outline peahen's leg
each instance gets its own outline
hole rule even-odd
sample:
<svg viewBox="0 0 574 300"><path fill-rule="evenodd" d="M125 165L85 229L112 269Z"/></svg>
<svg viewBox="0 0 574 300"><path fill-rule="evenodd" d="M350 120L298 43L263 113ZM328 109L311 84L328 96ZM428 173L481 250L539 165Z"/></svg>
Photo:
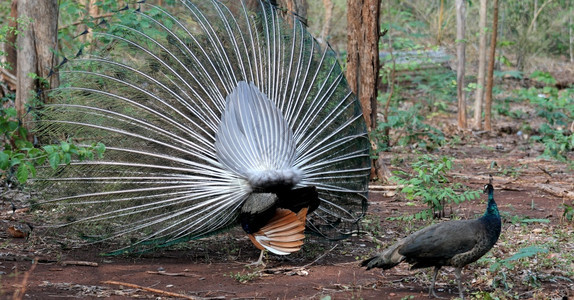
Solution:
<svg viewBox="0 0 574 300"><path fill-rule="evenodd" d="M455 275L458 283L458 287L461 300L462 299L464 299L464 296L462 287L462 283L461 268L455 268Z"/></svg>
<svg viewBox="0 0 574 300"><path fill-rule="evenodd" d="M429 297L442 298L442 297L437 296L435 292L435 286L436 278L441 267L437 267L435 266L433 273L431 285L429 289Z"/></svg>

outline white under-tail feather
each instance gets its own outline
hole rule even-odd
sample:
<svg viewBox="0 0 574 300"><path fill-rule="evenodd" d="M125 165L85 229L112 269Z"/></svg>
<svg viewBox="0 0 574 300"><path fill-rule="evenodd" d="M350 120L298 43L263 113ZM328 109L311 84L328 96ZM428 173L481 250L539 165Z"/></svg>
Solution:
<svg viewBox="0 0 574 300"><path fill-rule="evenodd" d="M271 187L282 186L293 187L301 181L302 173L294 165L296 154L296 147L291 130L284 118L282 113L271 100L258 89L253 83L239 82L237 87L227 96L225 110L222 114L215 142L217 158L225 167L239 176L247 179L252 190L264 190Z"/></svg>
<svg viewBox="0 0 574 300"><path fill-rule="evenodd" d="M172 6L161 7L146 3L121 12L104 26L92 32L92 40L84 55L71 59L59 69L62 86L50 92L54 100L39 112L38 135L41 141L52 143L67 138L82 146L101 141L107 148L104 158L91 161L76 161L53 172L50 168L40 170L34 186L41 192L39 201L46 209L44 218L93 240L104 240L127 237L121 247L144 249L202 237L236 225L242 205L254 190L293 187L316 187L322 205L307 217L307 227L330 238L340 238L352 233L366 209L367 186L370 168L369 143L359 103L348 87L334 52L328 47L322 48L295 17L286 23L276 8L264 1L181 0Z"/></svg>

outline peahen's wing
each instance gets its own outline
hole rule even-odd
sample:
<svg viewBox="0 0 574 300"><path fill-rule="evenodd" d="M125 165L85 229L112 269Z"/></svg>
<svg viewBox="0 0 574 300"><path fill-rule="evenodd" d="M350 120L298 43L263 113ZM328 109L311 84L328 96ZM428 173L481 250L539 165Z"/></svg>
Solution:
<svg viewBox="0 0 574 300"><path fill-rule="evenodd" d="M38 135L45 144L69 139L81 145L103 142L107 148L103 159L73 162L54 171L47 168L41 170L34 186L42 190L40 200L44 213L57 224L62 224L96 240L126 237L123 246L138 245L143 249L200 237L222 230L236 223L240 207L250 191L245 175L234 172L218 159L215 143L217 130L226 107L226 98L243 82L252 84L281 111L295 145L290 167L300 171L299 187L316 185L322 205L308 218L308 226L330 237L337 237L351 232L366 209L367 185L370 166L369 143L359 103L348 87L334 52L328 47L322 49L295 17L287 23L268 2L245 1L183 0L172 6L160 7L145 3L120 12L90 35L90 53L69 60L59 71L63 86L52 91L54 101L39 112Z"/></svg>
<svg viewBox="0 0 574 300"><path fill-rule="evenodd" d="M439 260L449 259L458 254L466 252L475 247L480 237L477 233L480 224L475 220L467 220L463 221L452 221L440 223L430 226L412 234L404 244L399 253L411 260L422 262L426 261L431 262Z"/></svg>

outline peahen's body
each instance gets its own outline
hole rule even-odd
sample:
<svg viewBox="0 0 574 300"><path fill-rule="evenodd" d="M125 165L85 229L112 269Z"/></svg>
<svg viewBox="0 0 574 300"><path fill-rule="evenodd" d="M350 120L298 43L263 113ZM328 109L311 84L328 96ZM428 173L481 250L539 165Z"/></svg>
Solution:
<svg viewBox="0 0 574 300"><path fill-rule="evenodd" d="M104 159L76 161L53 172L43 170L36 182L43 190L43 206L55 204L62 217L57 223L94 240L109 240L124 236L122 250L141 250L204 237L240 223L257 247L285 255L300 249L305 227L329 238L341 238L351 233L366 209L367 186L370 167L369 143L359 103L349 88L333 51L318 44L298 20L284 21L277 9L264 1L236 1L195 0L181 1L170 7L159 7L145 2L121 11L117 17L93 32L92 46L95 51L71 59L59 69L63 85L52 93L55 100L40 112L39 136L45 141L52 142L68 139L85 146L98 141L106 145Z"/></svg>
<svg viewBox="0 0 574 300"><path fill-rule="evenodd" d="M464 298L462 289L461 276L461 271L463 267L477 260L489 251L497 241L501 231L501 220L493 194L493 188L492 184L486 184L484 193L488 193L488 202L486 212L481 218L474 220L451 221L435 224L420 230L402 239L379 254L362 262L362 267L366 265L367 269L375 268L390 269L404 261L412 264L412 269L434 267L434 272L428 294L436 296L434 288L436 277L441 267L446 266L455 267L455 274L457 278L460 297Z"/></svg>

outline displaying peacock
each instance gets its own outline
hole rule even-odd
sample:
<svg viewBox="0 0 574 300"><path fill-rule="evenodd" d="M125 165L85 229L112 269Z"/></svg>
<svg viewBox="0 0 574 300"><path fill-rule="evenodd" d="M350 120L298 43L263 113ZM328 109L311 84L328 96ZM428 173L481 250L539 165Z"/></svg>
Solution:
<svg viewBox="0 0 574 300"><path fill-rule="evenodd" d="M76 58L66 60L58 69L63 84L50 92L53 100L39 112L38 135L43 142L52 143L69 140L82 146L100 142L107 147L102 159L71 162L54 170L41 169L34 182L40 193L40 207L59 216L49 226L94 241L112 241L121 245L115 253L142 251L208 236L240 224L257 247L282 255L299 251L306 233L311 231L328 238L343 238L352 233L367 207L367 187L370 168L369 142L360 104L350 90L332 49L320 46L299 20L264 1L182 0L173 5L162 7L140 1L133 7L127 7L92 31L90 43Z"/></svg>
<svg viewBox="0 0 574 300"><path fill-rule="evenodd" d="M488 203L485 213L481 218L474 220L463 220L451 221L435 224L422 229L400 240L379 254L362 262L361 266L366 266L368 270L376 267L386 270L394 267L403 261L410 263L413 269L421 268L434 267L431 285L429 289L429 296L437 296L434 288L438 271L444 266L455 266L455 273L458 284L460 298L464 299L461 280L461 271L463 267L479 259L491 249L498 240L501 230L501 221L498 209L493 196L493 187L490 183L484 186L484 192L488 194Z"/></svg>

